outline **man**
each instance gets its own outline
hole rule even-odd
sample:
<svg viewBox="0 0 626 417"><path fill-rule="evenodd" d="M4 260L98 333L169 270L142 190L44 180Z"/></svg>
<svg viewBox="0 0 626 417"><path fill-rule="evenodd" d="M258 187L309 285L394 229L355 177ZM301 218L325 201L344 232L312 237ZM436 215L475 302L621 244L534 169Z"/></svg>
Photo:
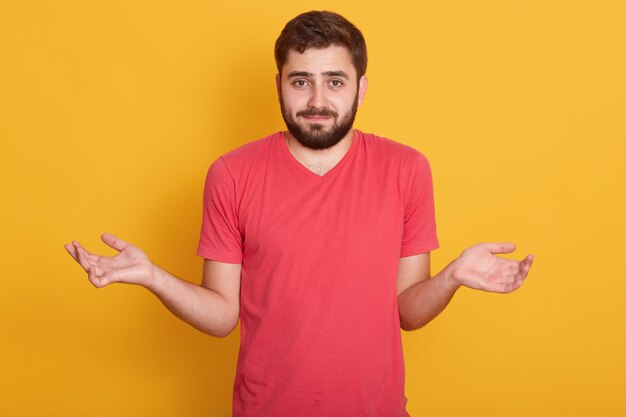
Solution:
<svg viewBox="0 0 626 417"><path fill-rule="evenodd" d="M308 12L289 21L276 42L275 53L278 70L276 81L282 114L288 129L244 146L221 157L209 169L205 189L203 222L198 254L205 258L202 284L198 286L179 279L153 264L140 249L106 233L102 240L121 253L111 258L89 253L76 242L66 245L68 252L85 269L92 284L100 288L116 281L141 285L155 293L172 313L209 335L227 336L241 319L241 345L234 391L233 416L405 416L404 371L400 331L420 328L440 313L460 286L503 293L513 291L522 284L532 263L532 254L521 261L503 259L493 254L513 252L513 243L486 243L471 247L431 279L429 252L438 247L435 230L431 175L427 161L419 152L400 144L352 128L356 112L367 91L365 42L359 30L344 18L331 12Z"/></svg>

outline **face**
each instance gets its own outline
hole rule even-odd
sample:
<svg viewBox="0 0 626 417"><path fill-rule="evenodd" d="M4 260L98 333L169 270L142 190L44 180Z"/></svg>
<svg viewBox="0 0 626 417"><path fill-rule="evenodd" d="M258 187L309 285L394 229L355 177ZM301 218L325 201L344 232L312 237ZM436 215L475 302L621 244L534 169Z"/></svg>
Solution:
<svg viewBox="0 0 626 417"><path fill-rule="evenodd" d="M333 45L322 49L310 48L301 54L294 50L290 51L281 73L277 78L282 115L290 134L304 146L313 149L327 149L339 143L351 130L356 114L357 108L363 100L368 83L365 77L358 79L347 48Z"/></svg>

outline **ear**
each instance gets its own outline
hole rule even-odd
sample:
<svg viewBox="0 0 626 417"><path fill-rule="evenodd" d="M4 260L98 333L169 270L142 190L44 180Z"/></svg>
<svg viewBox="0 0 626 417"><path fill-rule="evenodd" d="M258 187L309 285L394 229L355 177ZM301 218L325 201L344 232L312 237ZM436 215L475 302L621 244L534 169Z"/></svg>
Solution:
<svg viewBox="0 0 626 417"><path fill-rule="evenodd" d="M279 72L277 75L276 73L275 79L276 87L278 95L280 98L281 90L281 76Z"/></svg>
<svg viewBox="0 0 626 417"><path fill-rule="evenodd" d="M364 74L359 81L358 103L359 107L361 105L365 97L367 90L368 84L368 80L367 78Z"/></svg>

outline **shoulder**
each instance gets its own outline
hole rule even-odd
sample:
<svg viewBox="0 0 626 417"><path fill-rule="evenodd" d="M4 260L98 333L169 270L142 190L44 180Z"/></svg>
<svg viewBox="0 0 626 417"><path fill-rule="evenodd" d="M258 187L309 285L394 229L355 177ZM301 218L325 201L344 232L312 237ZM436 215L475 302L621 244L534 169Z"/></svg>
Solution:
<svg viewBox="0 0 626 417"><path fill-rule="evenodd" d="M424 154L412 147L393 140L372 134L360 132L366 153L373 164L383 171L388 181L395 182L406 209L410 209L416 202L432 200L432 175L429 162Z"/></svg>
<svg viewBox="0 0 626 417"><path fill-rule="evenodd" d="M428 169L429 165L428 160L424 154L412 147L390 139L370 133L366 133L356 130L355 131L362 139L363 147L369 155L382 161L387 161L395 165L407 166L420 169Z"/></svg>
<svg viewBox="0 0 626 417"><path fill-rule="evenodd" d="M210 165L207 175L207 184L214 184L220 182L232 183L232 181L238 182L243 178L247 177L253 167L258 166L260 161L266 160L270 152L271 148L276 146L284 135L281 131L238 147L222 155Z"/></svg>
<svg viewBox="0 0 626 417"><path fill-rule="evenodd" d="M261 155L264 155L284 137L284 132L278 132L253 141L238 147L221 156L221 158L227 165L236 164L246 164L257 158Z"/></svg>
<svg viewBox="0 0 626 417"><path fill-rule="evenodd" d="M238 147L224 154L214 161L209 170L215 170L223 172L227 172L233 177L237 177L242 173L247 171L258 164L259 161L267 160L272 149L275 148L284 137L284 132L278 132L253 141Z"/></svg>

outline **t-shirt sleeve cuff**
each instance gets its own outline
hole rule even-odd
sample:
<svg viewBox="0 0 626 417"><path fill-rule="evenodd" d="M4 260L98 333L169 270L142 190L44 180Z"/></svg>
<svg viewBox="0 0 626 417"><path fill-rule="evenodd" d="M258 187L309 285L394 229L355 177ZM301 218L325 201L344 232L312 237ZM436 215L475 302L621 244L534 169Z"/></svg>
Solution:
<svg viewBox="0 0 626 417"><path fill-rule="evenodd" d="M242 264L242 254L238 253L234 253L224 252L214 250L202 247L199 247L197 251L197 255L206 259L227 263L234 264Z"/></svg>
<svg viewBox="0 0 626 417"><path fill-rule="evenodd" d="M420 242L416 244L410 244L403 246L401 250L400 257L406 257L428 252L439 248L439 243L437 238L424 242Z"/></svg>

